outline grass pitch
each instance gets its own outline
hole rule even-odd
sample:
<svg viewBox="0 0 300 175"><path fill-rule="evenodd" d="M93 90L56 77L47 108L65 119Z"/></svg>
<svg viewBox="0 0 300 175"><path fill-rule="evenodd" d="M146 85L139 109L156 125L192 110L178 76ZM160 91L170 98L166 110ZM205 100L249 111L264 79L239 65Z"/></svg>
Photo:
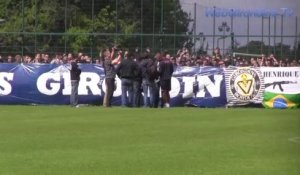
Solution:
<svg viewBox="0 0 300 175"><path fill-rule="evenodd" d="M141 109L89 107L73 108L66 106L0 106L0 175L135 175L248 175L300 175L300 119L299 110L236 109L210 109L188 108L154 109Z"/></svg>

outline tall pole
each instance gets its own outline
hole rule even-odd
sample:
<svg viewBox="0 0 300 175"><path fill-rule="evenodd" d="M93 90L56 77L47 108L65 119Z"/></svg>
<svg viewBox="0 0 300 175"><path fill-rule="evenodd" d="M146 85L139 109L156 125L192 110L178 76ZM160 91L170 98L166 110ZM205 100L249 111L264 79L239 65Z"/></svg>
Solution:
<svg viewBox="0 0 300 175"><path fill-rule="evenodd" d="M95 31L94 26L94 0L92 0L92 36L90 38L90 45L91 43L90 49L90 53L92 61L93 63L93 52L94 38L94 29Z"/></svg>
<svg viewBox="0 0 300 175"><path fill-rule="evenodd" d="M153 14L152 29L152 35L153 33L152 38L152 50L154 50L155 40L154 34L155 32L155 13L156 15L155 11L156 9L155 5L156 7L155 2L157 0L153 0Z"/></svg>
<svg viewBox="0 0 300 175"><path fill-rule="evenodd" d="M232 39L233 35L233 15L231 15L231 19L230 17L231 21L231 31L230 34ZM234 44L232 40L231 43L231 56L233 56ZM231 9L231 11L232 13L230 14L233 14L233 9Z"/></svg>
<svg viewBox="0 0 300 175"><path fill-rule="evenodd" d="M37 0L35 0L35 6L34 10L35 16L35 31L34 29L35 33L35 37L34 48L35 55L37 52L37 34L36 36L37 28L37 18L38 20L37 13Z"/></svg>
<svg viewBox="0 0 300 175"><path fill-rule="evenodd" d="M231 28L232 33L233 31L233 15L230 16L232 17L230 18L231 20L231 27L230 25ZM233 14L233 9L231 9L231 11L232 13Z"/></svg>
<svg viewBox="0 0 300 175"><path fill-rule="evenodd" d="M250 18L248 14L247 19L247 53L249 53L249 37L250 33L249 29L250 25Z"/></svg>
<svg viewBox="0 0 300 175"><path fill-rule="evenodd" d="M164 17L163 13L164 11L164 7L163 0L161 0L161 19L160 30L161 36L160 40L161 44L160 42L161 46L161 48L160 48L162 52L163 42L163 38L162 40L163 35L162 37L163 31L163 23Z"/></svg>
<svg viewBox="0 0 300 175"><path fill-rule="evenodd" d="M216 23L215 15L215 11L216 7L214 5L213 9L214 7L214 11L213 15L214 13L213 18L213 50L215 47L215 21ZM212 50L212 52L213 52L213 51Z"/></svg>
<svg viewBox="0 0 300 175"><path fill-rule="evenodd" d="M270 54L270 50L271 40L271 18L269 15L268 20L268 56Z"/></svg>
<svg viewBox="0 0 300 175"><path fill-rule="evenodd" d="M225 55L225 28L223 31L223 55Z"/></svg>
<svg viewBox="0 0 300 175"><path fill-rule="evenodd" d="M194 47L193 52L195 55L196 51L196 37L195 39L196 33L196 19L197 21L196 17L197 13L196 14L197 6L196 5L198 4L194 3L194 21L193 30L194 30L193 34L194 32L193 36L194 34L193 39Z"/></svg>
<svg viewBox="0 0 300 175"><path fill-rule="evenodd" d="M175 56L176 52L176 21L177 23L176 15L176 3L174 3L174 14L173 12L174 18L174 45L173 46L174 50L173 48L174 51L173 52Z"/></svg>
<svg viewBox="0 0 300 175"><path fill-rule="evenodd" d="M66 39L67 35L66 36L67 28L67 7L68 3L67 5L67 0L65 0L65 32L64 37L65 35L64 39L65 37L64 42L64 53L68 52L67 51L66 46L67 48L67 37Z"/></svg>
<svg viewBox="0 0 300 175"><path fill-rule="evenodd" d="M143 46L143 0L141 0L141 38L140 49L142 52Z"/></svg>
<svg viewBox="0 0 300 175"><path fill-rule="evenodd" d="M280 50L281 54L281 60L283 57L283 15L281 15L281 46Z"/></svg>
<svg viewBox="0 0 300 175"><path fill-rule="evenodd" d="M298 44L298 18L296 15L295 19L295 23L296 27L295 32L295 44L294 48L295 52L295 57L294 58L296 61L297 57L297 50L300 48L297 48Z"/></svg>
<svg viewBox="0 0 300 175"><path fill-rule="evenodd" d="M277 19L275 15L274 17L274 43L273 50L273 54L276 54L276 30L277 24L276 23Z"/></svg>
<svg viewBox="0 0 300 175"><path fill-rule="evenodd" d="M24 52L24 22L25 24L24 19L24 0L22 0L22 50L21 48L22 52L22 59L20 60L23 60Z"/></svg>
<svg viewBox="0 0 300 175"><path fill-rule="evenodd" d="M261 45L261 54L263 54L263 50L264 40L264 17L262 17L262 32Z"/></svg>
<svg viewBox="0 0 300 175"><path fill-rule="evenodd" d="M114 1L116 2L115 5L116 12L115 23L115 40L114 38L115 42L114 40L115 46L117 44L117 40L118 26L117 27L118 23L117 24L118 16L118 0Z"/></svg>

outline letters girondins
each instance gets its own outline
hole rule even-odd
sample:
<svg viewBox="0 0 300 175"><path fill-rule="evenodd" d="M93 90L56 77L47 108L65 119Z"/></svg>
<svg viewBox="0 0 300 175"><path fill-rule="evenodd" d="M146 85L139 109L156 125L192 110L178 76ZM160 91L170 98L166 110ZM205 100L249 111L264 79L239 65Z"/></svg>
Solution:
<svg viewBox="0 0 300 175"><path fill-rule="evenodd" d="M38 91L42 94L49 96L56 95L61 91L62 95L71 95L71 88L70 75L68 72L64 73L48 73L50 72L41 74L37 79L36 86ZM99 95L101 96L104 91L105 94L105 83L100 83L104 81L104 77L102 77L98 74L93 72L83 72L80 77L80 81L78 91L79 95ZM219 74L215 74L213 82L208 76L204 76L198 75L197 80L199 87L199 91L196 95L196 97L205 97L205 93L209 93L213 97L220 97L221 86L224 76ZM172 89L170 93L171 97L177 97L181 92L184 99L185 98L189 98L193 96L193 88L194 76L184 76L180 77L184 85L183 87L183 94L181 90L181 84L179 78L173 77L171 81L172 85ZM2 72L0 74L0 95L8 95L12 92L13 88L12 84L14 77L14 73ZM120 79L117 79L117 88L114 94L115 98L116 97L121 95L121 83Z"/></svg>

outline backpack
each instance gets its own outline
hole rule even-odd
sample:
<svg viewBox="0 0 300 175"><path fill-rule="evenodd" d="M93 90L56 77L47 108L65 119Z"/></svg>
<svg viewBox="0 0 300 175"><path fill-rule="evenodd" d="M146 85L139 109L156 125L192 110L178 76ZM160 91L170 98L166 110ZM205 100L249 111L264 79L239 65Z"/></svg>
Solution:
<svg viewBox="0 0 300 175"><path fill-rule="evenodd" d="M147 63L146 72L150 80L153 80L157 78L157 69L154 61L152 60L151 60Z"/></svg>

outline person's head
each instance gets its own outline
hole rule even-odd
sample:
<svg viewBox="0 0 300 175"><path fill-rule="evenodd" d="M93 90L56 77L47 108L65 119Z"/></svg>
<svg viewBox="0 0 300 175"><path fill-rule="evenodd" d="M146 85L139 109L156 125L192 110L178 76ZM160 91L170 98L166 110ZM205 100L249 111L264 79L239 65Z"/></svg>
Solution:
<svg viewBox="0 0 300 175"><path fill-rule="evenodd" d="M73 58L73 57L72 53L68 53L67 58L69 59L67 60L72 60Z"/></svg>
<svg viewBox="0 0 300 175"><path fill-rule="evenodd" d="M100 59L96 59L95 62L95 64L101 64L101 63Z"/></svg>
<svg viewBox="0 0 300 175"><path fill-rule="evenodd" d="M79 52L77 57L80 58L84 55L83 54L82 52Z"/></svg>
<svg viewBox="0 0 300 175"><path fill-rule="evenodd" d="M84 61L87 63L91 63L92 60L90 59L92 58L87 55L84 56Z"/></svg>
<svg viewBox="0 0 300 175"><path fill-rule="evenodd" d="M176 62L176 59L173 57L170 58L170 59L173 65L174 64L175 66Z"/></svg>
<svg viewBox="0 0 300 175"><path fill-rule="evenodd" d="M110 53L109 49L105 49L103 53L104 59L110 59L110 57L111 53Z"/></svg>
<svg viewBox="0 0 300 175"><path fill-rule="evenodd" d="M226 66L225 67L225 62L223 61L219 61L218 65L219 65L220 68L225 68Z"/></svg>
<svg viewBox="0 0 300 175"><path fill-rule="evenodd" d="M13 63L14 61L13 62L13 57L10 55L8 55L7 60L8 63Z"/></svg>
<svg viewBox="0 0 300 175"><path fill-rule="evenodd" d="M220 47L219 49L218 47L214 49L214 55L220 55Z"/></svg>
<svg viewBox="0 0 300 175"><path fill-rule="evenodd" d="M49 55L47 54L45 54L43 59L44 63L49 63L50 62L49 59Z"/></svg>
<svg viewBox="0 0 300 175"><path fill-rule="evenodd" d="M158 61L162 60L161 59L161 54L162 53L158 52L156 53L154 58Z"/></svg>
<svg viewBox="0 0 300 175"><path fill-rule="evenodd" d="M269 59L268 58L265 62L265 66L269 67L272 66L271 60Z"/></svg>
<svg viewBox="0 0 300 175"><path fill-rule="evenodd" d="M297 67L297 59L296 61L295 59L291 61L290 66L293 67Z"/></svg>
<svg viewBox="0 0 300 175"><path fill-rule="evenodd" d="M76 61L71 61L71 65L72 69L79 67L78 66Z"/></svg>
<svg viewBox="0 0 300 175"><path fill-rule="evenodd" d="M217 58L216 60L215 58L211 60L211 62L212 66L217 66Z"/></svg>
<svg viewBox="0 0 300 175"><path fill-rule="evenodd" d="M125 59L129 58L129 52L126 50L124 53L124 57Z"/></svg>
<svg viewBox="0 0 300 175"><path fill-rule="evenodd" d="M165 57L166 60L171 60L171 55L167 53Z"/></svg>
<svg viewBox="0 0 300 175"><path fill-rule="evenodd" d="M16 55L15 58L15 62L18 63L22 63L22 56L20 55Z"/></svg>

